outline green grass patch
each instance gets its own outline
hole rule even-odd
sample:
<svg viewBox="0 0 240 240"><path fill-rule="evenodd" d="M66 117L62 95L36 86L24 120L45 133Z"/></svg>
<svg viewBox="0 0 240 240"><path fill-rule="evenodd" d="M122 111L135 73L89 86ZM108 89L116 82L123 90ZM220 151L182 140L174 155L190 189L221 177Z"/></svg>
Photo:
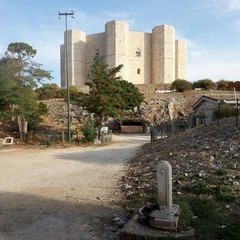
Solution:
<svg viewBox="0 0 240 240"><path fill-rule="evenodd" d="M190 202L192 213L196 217L192 219L191 225L194 227L196 235L199 239L204 239L208 240L212 239L240 239L240 230L236 226L240 227L239 222L234 221L234 218L229 210L225 209L225 203L211 199L207 199L204 197L193 197ZM229 235L229 238L225 237Z"/></svg>
<svg viewBox="0 0 240 240"><path fill-rule="evenodd" d="M217 239L232 240L239 240L240 238L240 220L239 220L235 222L226 226L226 227L219 229L218 233L217 234Z"/></svg>
<svg viewBox="0 0 240 240"><path fill-rule="evenodd" d="M190 208L190 206L188 202L183 200L176 200L176 202L180 207L181 212L180 213L178 227L180 231L182 231L187 230L187 229L190 225L191 224L192 214Z"/></svg>
<svg viewBox="0 0 240 240"><path fill-rule="evenodd" d="M234 201L235 197L231 189L230 184L229 182L224 180L224 178L220 179L214 176L210 177L207 177L202 179L196 180L196 182L191 185L187 185L182 187L182 190L187 192L188 193L193 194L198 196L205 195L209 197L210 196L211 196L217 200L222 202L229 203ZM222 176L222 171L221 174Z"/></svg>

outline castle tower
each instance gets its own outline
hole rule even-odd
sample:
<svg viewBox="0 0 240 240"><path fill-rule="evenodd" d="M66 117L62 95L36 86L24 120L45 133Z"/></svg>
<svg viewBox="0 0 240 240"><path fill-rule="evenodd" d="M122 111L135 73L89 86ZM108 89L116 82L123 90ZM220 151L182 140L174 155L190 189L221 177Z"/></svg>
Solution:
<svg viewBox="0 0 240 240"><path fill-rule="evenodd" d="M187 79L187 75L186 62L187 62L186 57L186 41L182 40L177 40L175 41L176 53L176 69L175 76L176 74L176 79L182 79L186 80Z"/></svg>
<svg viewBox="0 0 240 240"><path fill-rule="evenodd" d="M129 65L129 28L127 23L122 21L111 21L106 23L105 28L105 49L106 65L107 63L110 68L116 67L121 64L125 65L122 67L120 74L123 79L128 79L129 71L128 67Z"/></svg>
<svg viewBox="0 0 240 240"><path fill-rule="evenodd" d="M67 86L66 77L66 65L65 52L66 36L67 38L67 50L68 76L69 86L74 85L79 86L83 86L86 80L86 35L85 33L78 30L68 30L64 35L64 45L61 45L61 84L62 88Z"/></svg>
<svg viewBox="0 0 240 240"><path fill-rule="evenodd" d="M158 84L161 83L172 83L175 79L175 30L173 26L167 25L163 25L161 26L155 27L152 31L152 83Z"/></svg>
<svg viewBox="0 0 240 240"><path fill-rule="evenodd" d="M88 35L78 30L68 30L65 34L64 44L60 46L61 57L61 87L67 87L66 76L66 65L68 65L68 75L69 85L74 85L80 87L86 83L87 79L87 72L92 63L95 56L98 55L105 57L105 62L109 68L117 67L118 65L123 64L123 68L119 74L123 79L136 84L170 84L177 79L186 79L187 72L186 61L186 42L183 40L175 40L175 30L173 26L169 25L163 25L153 28L152 33L138 32L129 31L129 27L127 23L123 21L118 21L114 20L106 23L104 32L96 33ZM67 36L67 42L68 58L66 62L65 57L66 36Z"/></svg>

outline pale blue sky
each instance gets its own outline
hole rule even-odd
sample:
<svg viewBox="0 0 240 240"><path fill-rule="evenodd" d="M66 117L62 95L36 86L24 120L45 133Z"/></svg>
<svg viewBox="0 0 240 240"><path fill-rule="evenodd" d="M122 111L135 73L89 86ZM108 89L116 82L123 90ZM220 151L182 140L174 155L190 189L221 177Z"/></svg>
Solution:
<svg viewBox="0 0 240 240"><path fill-rule="evenodd" d="M34 47L38 51L35 60L43 65L46 70L53 70L54 82L60 85L60 66L59 47L63 40L63 33L65 29L64 18L58 20L58 12L75 11L75 19L68 18L68 29L78 29L90 34L104 31L104 26L107 21L116 20L123 20L128 22L131 31L151 32L153 27L164 24L169 24L174 26L176 30L177 39L186 39L188 46L188 54L187 58L188 66L188 81L194 81L205 78L209 78L215 81L222 79L229 80L240 81L240 0L120 0L51 0L0 0L0 54L3 55L9 43L14 42L25 42Z"/></svg>

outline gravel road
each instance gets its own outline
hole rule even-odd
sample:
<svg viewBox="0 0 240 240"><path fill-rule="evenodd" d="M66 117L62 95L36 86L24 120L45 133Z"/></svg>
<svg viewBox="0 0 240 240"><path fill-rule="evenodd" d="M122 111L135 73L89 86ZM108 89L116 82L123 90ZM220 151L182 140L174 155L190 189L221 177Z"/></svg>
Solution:
<svg viewBox="0 0 240 240"><path fill-rule="evenodd" d="M83 240L88 239L115 239L115 235L110 229L111 222L114 216L123 214L123 209L116 204L120 198L120 192L118 186L119 181L125 170L124 165L138 150L143 144L150 141L150 137L146 135L115 135L113 138L113 143L107 146L81 147L74 147L57 149L51 148L44 149L28 148L4 147L0 148L0 240L46 240L65 239L72 240L79 239Z"/></svg>

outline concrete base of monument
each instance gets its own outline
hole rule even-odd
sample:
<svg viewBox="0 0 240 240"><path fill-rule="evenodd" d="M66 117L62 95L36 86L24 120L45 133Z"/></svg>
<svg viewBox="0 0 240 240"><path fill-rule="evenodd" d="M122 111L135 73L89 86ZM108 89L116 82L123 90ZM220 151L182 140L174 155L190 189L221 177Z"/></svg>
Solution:
<svg viewBox="0 0 240 240"><path fill-rule="evenodd" d="M193 239L194 234L194 230L190 229L186 231L171 231L154 228L140 222L139 219L138 214L128 221L128 222L124 227L121 232L120 236L120 240L144 240L148 238L151 239L162 239L172 237L176 238Z"/></svg>
<svg viewBox="0 0 240 240"><path fill-rule="evenodd" d="M179 215L180 213L180 209L179 205L173 204L170 208L163 206L159 206L156 204L152 204L154 205L146 205L139 209L139 221L148 225L151 227L158 228L165 230L168 230L177 231Z"/></svg>
<svg viewBox="0 0 240 240"><path fill-rule="evenodd" d="M170 207L162 206L157 205L159 204L151 204L143 206L139 210L139 221L150 226L151 227L167 230L177 231L179 215L180 215L180 209L179 205L174 204Z"/></svg>

